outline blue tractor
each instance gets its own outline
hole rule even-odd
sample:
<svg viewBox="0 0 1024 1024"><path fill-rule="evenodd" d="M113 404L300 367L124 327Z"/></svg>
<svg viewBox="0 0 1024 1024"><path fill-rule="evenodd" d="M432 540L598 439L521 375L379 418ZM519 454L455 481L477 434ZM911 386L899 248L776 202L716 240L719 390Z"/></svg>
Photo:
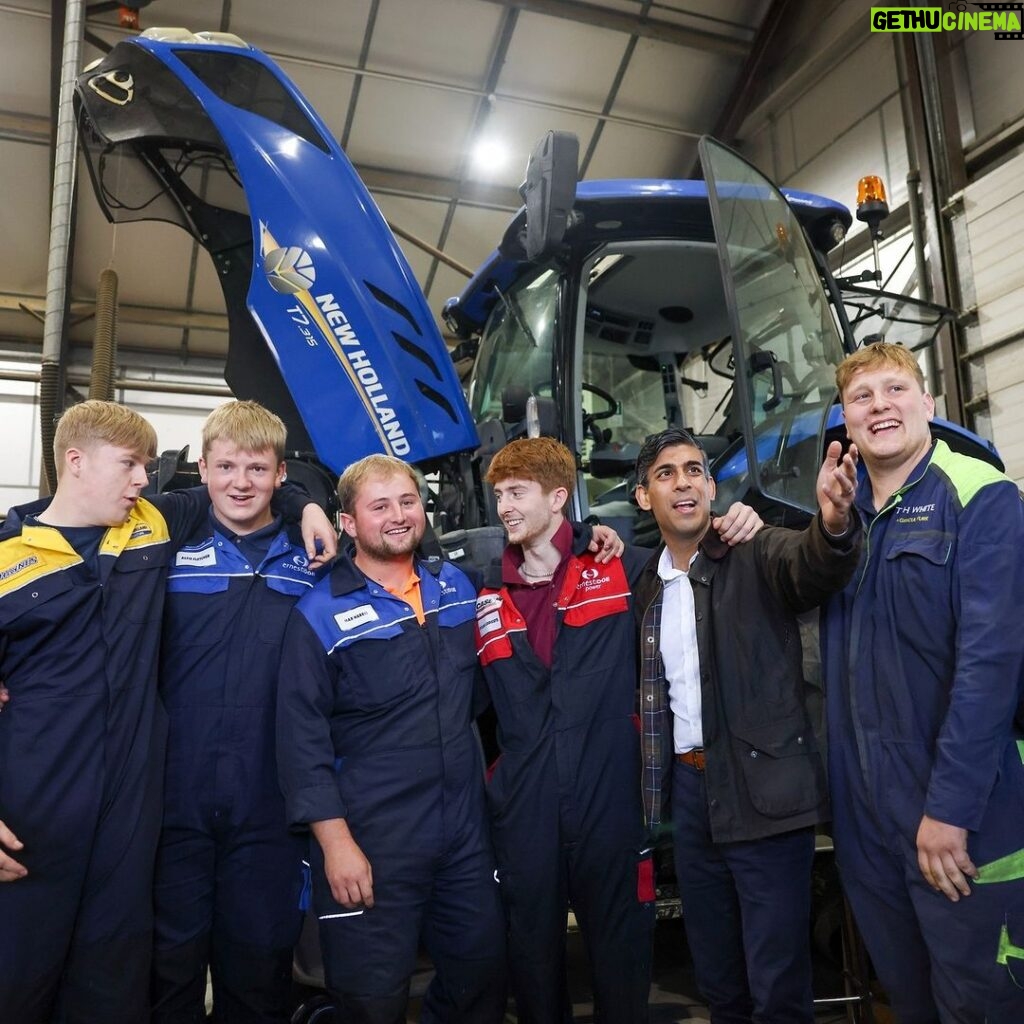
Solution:
<svg viewBox="0 0 1024 1024"><path fill-rule="evenodd" d="M668 424L686 425L704 440L719 480L720 501L744 497L773 522L802 523L814 505L814 480L823 442L841 430L832 375L840 359L869 337L926 345L951 314L947 310L865 288L841 291L824 258L852 223L848 210L830 199L777 188L741 157L709 138L699 144L704 180L576 181L576 140L565 133L548 133L531 158L521 209L496 250L443 313L448 326L476 356L466 397L434 318L386 222L326 125L272 60L234 35L153 29L120 43L77 80L76 100L81 140L99 203L112 221L160 219L181 225L210 253L223 288L231 328L225 378L237 397L257 399L283 416L292 444L329 478L366 453L382 450L414 462L433 480L432 509L439 532L471 532L447 545L452 552L491 551L500 534L482 477L489 457L508 439L531 430L553 434L579 454L581 477L575 514L607 519L632 538L636 510L629 500L631 463L644 437ZM941 421L935 428L954 445L998 461L991 444Z"/></svg>

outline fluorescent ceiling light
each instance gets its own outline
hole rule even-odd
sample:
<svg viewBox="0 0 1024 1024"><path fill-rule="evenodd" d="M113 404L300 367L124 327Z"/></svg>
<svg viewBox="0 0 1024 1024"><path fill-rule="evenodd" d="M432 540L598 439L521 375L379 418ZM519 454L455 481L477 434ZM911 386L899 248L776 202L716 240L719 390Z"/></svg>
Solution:
<svg viewBox="0 0 1024 1024"><path fill-rule="evenodd" d="M476 143L472 151L471 160L473 170L481 176L492 176L500 173L507 164L509 156L507 147L499 141L492 139L482 139Z"/></svg>

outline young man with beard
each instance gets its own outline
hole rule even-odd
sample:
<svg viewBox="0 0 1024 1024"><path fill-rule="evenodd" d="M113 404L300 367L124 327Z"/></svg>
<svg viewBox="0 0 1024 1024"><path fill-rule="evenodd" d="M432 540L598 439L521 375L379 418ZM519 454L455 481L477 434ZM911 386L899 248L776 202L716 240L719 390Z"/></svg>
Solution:
<svg viewBox="0 0 1024 1024"><path fill-rule="evenodd" d="M512 441L494 456L487 473L509 541L501 564L494 567L476 604L477 647L496 714L501 751L488 789L501 892L509 918L510 965L518 1019L522 1024L558 1024L572 1015L566 983L565 942L567 910L571 904L588 950L596 1019L618 1024L646 1021L654 914L653 866L643 822L639 785L640 749L636 713L636 642L631 585L650 552L636 548L602 565L587 551L591 528L570 523L563 514L578 478L574 456L565 446L547 437ZM746 539L761 523L742 505L715 524L734 542Z"/></svg>
<svg viewBox="0 0 1024 1024"><path fill-rule="evenodd" d="M204 424L199 469L212 501L209 513L173 556L168 579L159 690L169 717L164 813L155 878L155 936L152 1023L187 1024L204 1020L207 970L212 974L215 1019L247 1024L285 1024L289 1019L293 949L301 929L304 843L288 830L276 772L275 723L278 664L285 625L295 603L326 570L310 565L299 535L272 512L271 502L285 478L286 427L278 417L253 401L231 401L213 411Z"/></svg>
<svg viewBox="0 0 1024 1024"><path fill-rule="evenodd" d="M58 480L54 496L11 511L0 533L0 675L11 697L0 718L0 1020L36 1024L56 1019L69 1024L137 1024L147 1018L152 937L152 872L161 814L166 718L157 696L157 662L165 584L171 554L205 518L209 500L204 489L143 499L147 462L155 454L156 436L151 425L131 409L108 402L87 401L66 410L57 424L54 451Z"/></svg>
<svg viewBox="0 0 1024 1024"><path fill-rule="evenodd" d="M826 607L823 638L835 844L841 878L873 962L901 1024L1016 1024L1024 1019L1024 740L1021 712L1024 655L1020 619L1024 598L1024 507L1016 484L985 463L953 452L929 433L934 404L914 355L900 346L882 343L862 349L842 362L836 375L849 436L867 470L855 497L870 536L855 577Z"/></svg>
<svg viewBox="0 0 1024 1024"><path fill-rule="evenodd" d="M814 826L828 817L825 777L806 707L797 613L813 608L846 583L855 568L860 539L859 521L851 510L855 483L855 456L842 456L838 441L830 447L818 479L819 515L804 532L765 527L750 544L729 548L713 534L711 505L716 493L705 453L689 433L672 427L646 440L636 462L636 501L655 516L665 546L649 560L635 589L642 656L640 702L643 725L643 793L647 826L655 831L670 816L682 914L699 988L718 1024L813 1024L809 933Z"/></svg>
<svg viewBox="0 0 1024 1024"><path fill-rule="evenodd" d="M371 455L350 466L338 481L343 530L353 542L331 573L297 604L286 629L279 682L278 761L288 820L295 829L310 829L314 904L319 921L327 988L343 1020L371 1024L404 1023L411 978L421 937L437 971L425 998L422 1021L449 1024L496 1024L505 1018L505 932L485 814L481 755L472 717L477 668L472 632L476 589L461 569L440 559L422 559L415 553L427 525L418 482L409 466L391 456Z"/></svg>

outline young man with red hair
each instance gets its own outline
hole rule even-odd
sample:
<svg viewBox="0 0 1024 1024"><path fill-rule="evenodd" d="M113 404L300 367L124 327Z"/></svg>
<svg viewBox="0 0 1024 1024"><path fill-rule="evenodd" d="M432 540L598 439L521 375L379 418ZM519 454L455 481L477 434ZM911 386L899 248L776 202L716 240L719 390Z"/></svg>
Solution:
<svg viewBox="0 0 1024 1024"><path fill-rule="evenodd" d="M565 964L566 911L571 904L587 947L597 1019L621 1024L639 1024L647 1019L654 903L653 869L640 800L640 749L636 713L636 643L631 584L650 552L633 548L603 564L588 550L592 528L567 521L564 512L576 485L577 469L572 452L550 437L512 441L494 456L487 473L509 541L501 564L494 567L476 604L477 646L496 714L501 755L487 789L501 892L510 921L509 953L518 1020L524 1024L560 1024L569 1011ZM740 505L715 524L733 541L746 539L761 521Z"/></svg>

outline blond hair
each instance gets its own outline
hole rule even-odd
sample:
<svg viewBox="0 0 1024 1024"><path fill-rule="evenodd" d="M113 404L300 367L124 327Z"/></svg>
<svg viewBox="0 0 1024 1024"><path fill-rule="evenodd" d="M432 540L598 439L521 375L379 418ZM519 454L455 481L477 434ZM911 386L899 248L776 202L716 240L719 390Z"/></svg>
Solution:
<svg viewBox="0 0 1024 1024"><path fill-rule="evenodd" d="M205 459L213 443L218 440L225 441L246 452L259 453L271 448L278 464L284 459L287 434L284 423L279 417L254 400L229 401L211 412L204 423L202 433L202 454Z"/></svg>
<svg viewBox="0 0 1024 1024"><path fill-rule="evenodd" d="M106 444L128 450L146 460L155 458L157 450L157 437L154 427L137 412L125 406L112 402L92 399L73 405L63 412L57 423L53 445L54 455L58 478L63 474L66 451L73 448L80 449Z"/></svg>
<svg viewBox="0 0 1024 1024"><path fill-rule="evenodd" d="M880 342L862 348L844 359L838 366L835 374L836 382L841 402L845 390L855 374L867 370L886 368L906 372L913 376L923 391L925 387L924 377L915 355L902 345Z"/></svg>
<svg viewBox="0 0 1024 1024"><path fill-rule="evenodd" d="M388 478L395 475L406 474L413 483L417 494L420 494L420 482L413 468L407 463L396 457L382 454L371 454L348 466L338 480L337 491L341 511L347 514L352 514L357 494L364 481L371 477L379 477Z"/></svg>

